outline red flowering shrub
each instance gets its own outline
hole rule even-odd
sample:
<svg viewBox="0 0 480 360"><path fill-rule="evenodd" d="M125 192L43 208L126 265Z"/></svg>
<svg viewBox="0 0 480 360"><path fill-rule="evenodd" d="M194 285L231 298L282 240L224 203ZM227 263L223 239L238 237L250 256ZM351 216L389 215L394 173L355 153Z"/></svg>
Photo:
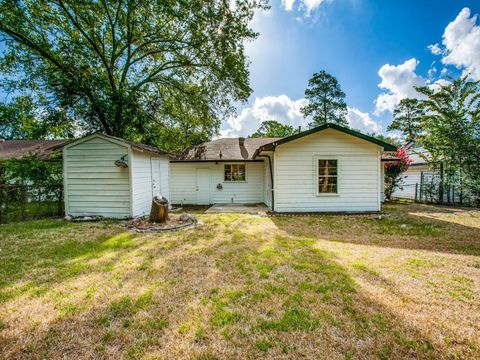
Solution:
<svg viewBox="0 0 480 360"><path fill-rule="evenodd" d="M384 185L385 197L387 200L391 200L391 197L394 191L398 188L400 188L404 178L402 174L406 171L412 162L410 158L407 153L408 149L404 147L399 147L394 155L395 160L389 161L384 163Z"/></svg>

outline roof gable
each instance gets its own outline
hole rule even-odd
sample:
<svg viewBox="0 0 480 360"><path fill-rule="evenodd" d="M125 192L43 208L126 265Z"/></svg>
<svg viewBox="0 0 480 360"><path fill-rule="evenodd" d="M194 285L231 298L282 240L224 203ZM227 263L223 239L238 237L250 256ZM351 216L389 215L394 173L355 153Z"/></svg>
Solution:
<svg viewBox="0 0 480 360"><path fill-rule="evenodd" d="M370 136L366 135L354 130L334 124L326 124L297 134L277 140L259 147L257 154L261 151L270 151L274 150L276 146L296 140L312 134L317 133L323 131L327 129L333 129L367 141L383 147L385 151L396 151L397 147Z"/></svg>
<svg viewBox="0 0 480 360"><path fill-rule="evenodd" d="M118 137L113 136L100 133L93 133L95 134L88 135L84 137L74 140L65 145L64 148L69 148L80 144L86 141L96 138L101 138L107 141L123 146L130 147L135 150L143 152L148 152L161 155L168 155L168 153L156 147L144 144L132 142Z"/></svg>

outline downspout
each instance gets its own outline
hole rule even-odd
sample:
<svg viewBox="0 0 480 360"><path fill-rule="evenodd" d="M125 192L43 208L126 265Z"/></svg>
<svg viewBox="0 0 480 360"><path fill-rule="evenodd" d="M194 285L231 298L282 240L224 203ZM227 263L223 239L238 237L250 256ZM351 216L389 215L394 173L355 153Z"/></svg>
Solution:
<svg viewBox="0 0 480 360"><path fill-rule="evenodd" d="M270 155L257 155L260 157L264 157L268 158L269 165L269 169L271 182L271 195L272 207L272 211L274 211L274 185L273 176L272 163Z"/></svg>

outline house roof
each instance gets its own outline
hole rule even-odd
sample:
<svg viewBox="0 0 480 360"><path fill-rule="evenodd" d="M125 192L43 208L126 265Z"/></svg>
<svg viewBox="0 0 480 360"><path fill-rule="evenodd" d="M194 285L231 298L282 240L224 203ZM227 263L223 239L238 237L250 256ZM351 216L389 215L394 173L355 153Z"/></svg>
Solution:
<svg viewBox="0 0 480 360"><path fill-rule="evenodd" d="M28 155L36 155L42 159L49 159L52 154L69 141L67 140L5 140L0 142L0 160L5 160L13 158L18 159Z"/></svg>
<svg viewBox="0 0 480 360"><path fill-rule="evenodd" d="M82 142L94 136L98 136L113 140L113 142L122 143L130 146L134 149L140 151L144 151L157 154L164 155L168 155L170 154L156 147L140 143L133 142L122 138L97 132L96 133L85 136L81 138L70 141L67 145L70 146L78 142Z"/></svg>
<svg viewBox="0 0 480 360"><path fill-rule="evenodd" d="M99 134L108 138L117 139L115 140L121 141L129 145L134 149L136 149L140 151L145 151L159 154L164 155L168 155L170 154L154 146L134 142L110 135L101 134Z"/></svg>
<svg viewBox="0 0 480 360"><path fill-rule="evenodd" d="M208 142L189 148L178 154L172 157L172 161L183 161L187 162L198 161L251 161L255 159L255 155L258 148L264 145L282 139L280 138L223 138Z"/></svg>
<svg viewBox="0 0 480 360"><path fill-rule="evenodd" d="M367 141L383 147L385 151L396 151L397 147L388 143L382 141L371 136L366 135L354 130L334 124L324 124L326 125L319 126L306 131L304 131L294 135L276 140L266 144L259 147L258 152L263 151L270 151L274 150L276 146L319 132L330 128L356 137Z"/></svg>

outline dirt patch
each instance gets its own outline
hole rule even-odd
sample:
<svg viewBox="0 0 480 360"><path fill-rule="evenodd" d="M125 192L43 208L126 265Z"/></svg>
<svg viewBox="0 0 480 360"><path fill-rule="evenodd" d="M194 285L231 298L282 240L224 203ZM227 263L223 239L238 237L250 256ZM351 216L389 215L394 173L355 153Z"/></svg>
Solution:
<svg viewBox="0 0 480 360"><path fill-rule="evenodd" d="M158 223L152 222L146 217L137 218L127 224L127 228L140 233L150 233L166 231L174 231L191 227L195 226L198 222L196 218L189 214L170 214L168 220L164 223Z"/></svg>

